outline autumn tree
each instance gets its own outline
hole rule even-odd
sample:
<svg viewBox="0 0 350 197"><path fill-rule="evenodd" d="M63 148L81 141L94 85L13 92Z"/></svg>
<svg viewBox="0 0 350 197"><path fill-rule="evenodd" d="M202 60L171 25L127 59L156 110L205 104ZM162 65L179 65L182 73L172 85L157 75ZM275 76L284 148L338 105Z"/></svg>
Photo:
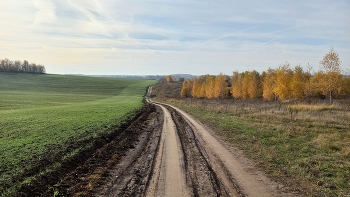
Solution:
<svg viewBox="0 0 350 197"><path fill-rule="evenodd" d="M261 97L262 93L261 86L260 78L260 74L256 71L255 70L250 72L249 72L245 75L245 79L247 77L248 82L247 80L246 91L247 93L249 98L257 98Z"/></svg>
<svg viewBox="0 0 350 197"><path fill-rule="evenodd" d="M340 68L341 62L339 59L338 54L333 50L335 49L331 48L330 52L324 56L322 60L320 62L321 66L321 70L325 72L325 74L322 80L324 84L323 91L328 93L330 105L331 103L332 105L332 98L338 87L340 86L341 82L341 70Z"/></svg>
<svg viewBox="0 0 350 197"><path fill-rule="evenodd" d="M238 71L234 71L236 72L233 72L233 75L231 81L232 86L231 87L231 93L233 98L238 99L236 98L241 98L242 96L242 78L240 74L239 75Z"/></svg>
<svg viewBox="0 0 350 197"><path fill-rule="evenodd" d="M205 98L206 96L206 82L204 77L202 75L199 79L199 85L197 94L198 98Z"/></svg>
<svg viewBox="0 0 350 197"><path fill-rule="evenodd" d="M290 68L290 66L288 62L285 63L285 64L276 69L276 81L275 92L277 95L279 99L285 100L291 98L291 81L293 76L293 72Z"/></svg>
<svg viewBox="0 0 350 197"><path fill-rule="evenodd" d="M214 96L214 98L218 98L223 99L227 98L228 95L227 88L226 76L224 74L220 73L220 75L216 76L215 79Z"/></svg>
<svg viewBox="0 0 350 197"><path fill-rule="evenodd" d="M215 76L207 75L205 77L205 92L206 98L211 99L215 98Z"/></svg>
<svg viewBox="0 0 350 197"><path fill-rule="evenodd" d="M276 71L273 69L270 68L267 70L268 71L263 73L262 87L263 91L263 98L266 100L271 100L276 99L276 95L277 96L275 91L276 83Z"/></svg>
<svg viewBox="0 0 350 197"><path fill-rule="evenodd" d="M169 75L166 77L166 81L170 83L174 81L172 77Z"/></svg>
<svg viewBox="0 0 350 197"><path fill-rule="evenodd" d="M199 79L196 77L194 77L192 85L192 89L191 91L192 97L197 98L198 98L197 95L198 90L199 86Z"/></svg>
<svg viewBox="0 0 350 197"><path fill-rule="evenodd" d="M344 76L343 77L341 84L341 88L342 86L341 92L344 97L346 96L350 96L350 78L348 78Z"/></svg>
<svg viewBox="0 0 350 197"><path fill-rule="evenodd" d="M182 88L180 94L180 95L183 99L185 97L189 97L191 96L192 82L189 78L187 81L186 79L183 83Z"/></svg>
<svg viewBox="0 0 350 197"><path fill-rule="evenodd" d="M325 75L323 71L319 71L314 74L315 75L311 78L311 82L310 87L311 85L311 90L310 92L312 97L317 98L317 97L321 97L322 94L323 96L323 90L325 85L324 84L324 79L323 81L324 75Z"/></svg>
<svg viewBox="0 0 350 197"><path fill-rule="evenodd" d="M244 72L240 74L241 82L241 98L247 99L248 97L249 99L248 88L250 78L250 74L249 71L245 71L247 72Z"/></svg>
<svg viewBox="0 0 350 197"><path fill-rule="evenodd" d="M299 65L295 67L293 71L293 75L292 80L290 85L292 97L294 99L302 99L304 96L304 94L306 86L306 76L301 66Z"/></svg>
<svg viewBox="0 0 350 197"><path fill-rule="evenodd" d="M205 93L206 90L205 83L202 83L199 88L199 98L205 98L206 96L206 91Z"/></svg>

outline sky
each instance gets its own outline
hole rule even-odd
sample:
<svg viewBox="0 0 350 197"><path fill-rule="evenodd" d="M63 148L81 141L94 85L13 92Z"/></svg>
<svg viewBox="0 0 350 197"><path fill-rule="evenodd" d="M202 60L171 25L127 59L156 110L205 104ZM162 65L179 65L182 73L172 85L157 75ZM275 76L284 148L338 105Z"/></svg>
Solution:
<svg viewBox="0 0 350 197"><path fill-rule="evenodd" d="M150 75L191 74L196 75L211 74L216 75L222 73L229 75L234 71L242 72L255 70L261 72L271 68L276 68L288 62L292 68L300 64L305 69L309 63L316 72L320 67L319 63L332 47L339 55L342 70L350 74L350 0L277 0L218 0L214 1L202 0L56 0L0 0L0 59L27 60L31 63L41 64L46 67L47 73L60 74L117 75Z"/></svg>

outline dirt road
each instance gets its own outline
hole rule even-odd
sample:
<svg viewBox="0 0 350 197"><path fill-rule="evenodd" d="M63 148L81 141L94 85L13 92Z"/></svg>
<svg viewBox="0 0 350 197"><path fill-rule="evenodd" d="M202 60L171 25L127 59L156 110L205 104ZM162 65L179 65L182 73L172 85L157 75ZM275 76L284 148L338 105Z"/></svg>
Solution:
<svg viewBox="0 0 350 197"><path fill-rule="evenodd" d="M176 127L171 115L167 109L161 105L157 105L162 109L164 116L164 120L161 139L160 140L160 149L156 158L156 164L154 170L154 175L151 180L150 185L146 193L146 196L189 196L184 173L186 173L181 169L184 169L183 155L179 138L177 134Z"/></svg>
<svg viewBox="0 0 350 197"><path fill-rule="evenodd" d="M267 178L261 172L256 170L251 162L244 158L241 153L235 151L221 140L216 137L213 133L199 122L183 111L173 106L152 102L147 96L147 101L157 106L158 122L163 124L148 138L147 143L140 143L135 146L135 150L130 150L114 175L115 179L112 184L105 186L104 192L100 193L99 196L257 196L261 197L266 196L288 196L288 195L278 191L277 186ZM151 94L150 88L147 95Z"/></svg>
<svg viewBox="0 0 350 197"><path fill-rule="evenodd" d="M279 195L270 187L274 187L269 180L261 174L257 173L253 168L249 168L248 163L242 161L234 154L230 148L226 146L221 140L217 138L199 122L183 111L173 106L168 106L175 110L193 130L196 141L197 140L200 147L205 154L209 166L211 166L219 182L224 186L224 190L228 192L229 196L272 196Z"/></svg>
<svg viewBox="0 0 350 197"><path fill-rule="evenodd" d="M201 123L180 109L175 107L159 103L155 103L146 97L151 106L147 112L113 140L95 153L93 157L77 170L71 173L61 182L57 184L43 196L49 196L54 191L59 191L67 196L167 196L277 196L293 196L279 191L278 185L272 182L254 167L253 163L246 159L240 151L234 149L215 136L211 130L207 128ZM151 94L150 88L147 95Z"/></svg>

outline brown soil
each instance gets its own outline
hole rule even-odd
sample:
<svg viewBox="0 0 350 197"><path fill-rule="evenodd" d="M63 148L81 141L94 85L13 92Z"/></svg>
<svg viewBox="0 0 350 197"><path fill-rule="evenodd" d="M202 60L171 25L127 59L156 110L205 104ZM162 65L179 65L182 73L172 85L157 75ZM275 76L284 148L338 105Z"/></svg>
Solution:
<svg viewBox="0 0 350 197"><path fill-rule="evenodd" d="M124 157L109 171L109 175L106 180L106 184L102 188L97 194L97 196L143 196L149 184L149 180L151 179L151 175L154 168L155 162L154 158L157 153L160 142L162 128L160 123L163 123L162 112L158 107L155 113L147 119L148 123L148 126L140 136L138 142L134 144L134 148L126 151Z"/></svg>

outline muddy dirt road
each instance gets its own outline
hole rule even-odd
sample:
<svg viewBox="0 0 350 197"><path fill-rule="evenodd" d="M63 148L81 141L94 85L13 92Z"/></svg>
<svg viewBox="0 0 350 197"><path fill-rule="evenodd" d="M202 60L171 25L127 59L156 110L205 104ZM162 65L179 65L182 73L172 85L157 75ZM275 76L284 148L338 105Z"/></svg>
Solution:
<svg viewBox="0 0 350 197"><path fill-rule="evenodd" d="M98 196L260 196L290 196L278 191L277 185L265 177L262 172L256 170L251 162L244 158L241 153L236 152L219 139L208 129L199 122L183 111L173 106L153 102L147 97L148 102L156 106L157 112L157 121L159 125L147 139L141 139L134 149L128 151L125 157L116 168L113 177ZM150 96L151 88L148 93Z"/></svg>
<svg viewBox="0 0 350 197"><path fill-rule="evenodd" d="M178 138L176 127L171 115L167 109L161 105L157 105L163 110L164 120L161 139L159 147L160 148L156 158L155 157L156 163L154 167L154 175L151 180L150 185L146 193L146 196L190 196L187 190L185 177L183 156L179 136Z"/></svg>
<svg viewBox="0 0 350 197"><path fill-rule="evenodd" d="M146 96L147 101L151 104L147 111L114 139L100 149L80 167L71 173L42 196L50 196L54 190L65 196L164 196L168 197L189 196L292 196L280 191L277 184L265 177L263 173L255 169L254 164L244 157L242 153L226 144L201 123L180 109L169 105L153 102ZM147 94L151 94L151 88Z"/></svg>

